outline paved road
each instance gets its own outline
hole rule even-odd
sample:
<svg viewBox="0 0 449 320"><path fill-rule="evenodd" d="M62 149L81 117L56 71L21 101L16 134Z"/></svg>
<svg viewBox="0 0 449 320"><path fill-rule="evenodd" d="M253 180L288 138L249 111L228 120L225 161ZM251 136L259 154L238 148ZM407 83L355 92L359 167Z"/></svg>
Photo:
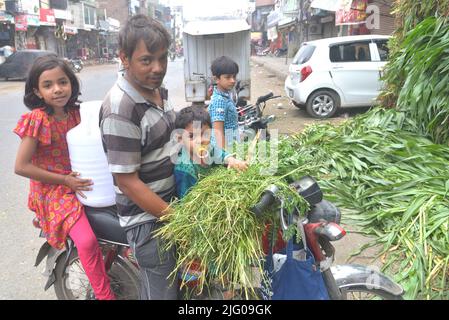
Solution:
<svg viewBox="0 0 449 320"><path fill-rule="evenodd" d="M52 288L47 292L42 291L47 280L41 275L42 268L34 268L34 261L37 253L44 240L38 237L38 232L31 224L33 214L28 210L26 205L28 189L28 180L13 174L14 161L19 141L12 131L21 115L28 111L22 102L24 90L24 82L8 82L0 81L0 176L2 180L0 187L0 300L11 299L15 300L46 299L56 299ZM101 100L115 81L117 73L117 65L103 65L99 66L86 67L80 74L82 96L80 100ZM168 71L165 81L171 95L170 102L178 109L186 105L184 101L183 68L183 60L177 60L169 63Z"/></svg>

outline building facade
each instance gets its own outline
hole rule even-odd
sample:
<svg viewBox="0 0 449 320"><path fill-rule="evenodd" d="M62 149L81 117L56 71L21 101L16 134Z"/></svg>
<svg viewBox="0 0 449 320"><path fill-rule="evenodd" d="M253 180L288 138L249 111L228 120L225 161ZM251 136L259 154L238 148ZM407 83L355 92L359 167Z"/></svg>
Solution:
<svg viewBox="0 0 449 320"><path fill-rule="evenodd" d="M256 1L256 11L253 15L252 31L262 31L270 43L272 49L279 48L287 49L290 57L294 55L302 42L329 37L363 34L380 34L385 35L392 34L395 29L395 20L392 11L393 0L277 0L273 1L265 0ZM266 12L269 7L268 15Z"/></svg>
<svg viewBox="0 0 449 320"><path fill-rule="evenodd" d="M155 17L160 12L160 20L165 25L170 25L171 18L170 13L165 7L159 5L159 0L110 0L106 1L94 0L0 0L0 47L7 46L13 47L17 50L30 49L42 49L52 51L63 57L91 59L110 57L116 54L118 49L118 32L122 24L132 15L140 13Z"/></svg>

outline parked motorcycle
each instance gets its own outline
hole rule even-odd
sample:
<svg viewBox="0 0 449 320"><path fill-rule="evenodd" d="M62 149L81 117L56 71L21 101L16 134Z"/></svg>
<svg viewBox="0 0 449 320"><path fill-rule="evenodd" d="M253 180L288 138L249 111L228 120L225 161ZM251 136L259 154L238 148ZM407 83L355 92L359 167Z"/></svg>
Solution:
<svg viewBox="0 0 449 320"><path fill-rule="evenodd" d="M66 59L72 69L75 73L79 73L83 68L84 64L82 60L80 59Z"/></svg>
<svg viewBox="0 0 449 320"><path fill-rule="evenodd" d="M278 48L280 49L276 49L274 52L275 57L281 57L286 55L288 51L288 49L286 48Z"/></svg>
<svg viewBox="0 0 449 320"><path fill-rule="evenodd" d="M247 105L245 100L239 99L237 103L237 109L239 117L239 125L244 141L250 141L260 133L261 135L260 139L270 140L270 133L268 129L268 124L273 122L275 119L275 115L264 116L263 113L266 106L266 102L273 99L280 98L280 96L275 96L272 92L264 96L261 96L257 99L255 104Z"/></svg>
<svg viewBox="0 0 449 320"><path fill-rule="evenodd" d="M255 48L255 52L257 56L265 56L269 54L270 52L270 47L266 47L258 46L256 44Z"/></svg>
<svg viewBox="0 0 449 320"><path fill-rule="evenodd" d="M323 199L323 195L317 183L313 178L306 176L290 185L309 202L311 209L301 219L301 213L296 210L292 213L293 221L303 228L303 248L309 247L322 274L330 299L336 300L377 298L392 300L401 300L404 292L402 288L382 273L364 266L355 264L331 266L334 259L335 249L331 243L344 237L345 231L339 226L340 220L340 212L333 204ZM139 275L138 266L127 242L124 230L120 227L115 207L101 208L92 208L86 207L86 213L104 254L106 269L111 280L111 286L118 299L138 299L139 287ZM69 239L65 250L56 250L45 242L38 253L35 266L37 266L46 258L45 274L49 277L44 290L54 285L57 298L63 300L81 299L85 300L94 299L94 294L81 265L74 243ZM260 201L251 209L256 218L276 202L281 205L278 212L283 230L287 228L284 200L279 197L277 187L273 184L263 194ZM198 299L224 299L223 288L216 286L212 283L203 295L194 297ZM179 272L187 287L194 287L199 275L195 269ZM229 296L234 299L241 297L237 294Z"/></svg>

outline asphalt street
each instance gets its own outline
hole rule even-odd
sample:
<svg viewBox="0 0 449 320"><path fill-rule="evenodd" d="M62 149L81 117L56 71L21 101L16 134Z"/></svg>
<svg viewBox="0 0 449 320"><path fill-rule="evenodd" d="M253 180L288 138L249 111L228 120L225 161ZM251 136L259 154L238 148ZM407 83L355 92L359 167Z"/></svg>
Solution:
<svg viewBox="0 0 449 320"><path fill-rule="evenodd" d="M31 222L34 216L27 208L28 179L20 177L14 174L14 165L19 139L12 131L21 115L29 110L23 105L24 81L0 81L0 175L1 179L0 188L0 300L29 300L56 299L53 288L50 288L46 293L43 289L47 279L41 275L43 264L37 268L34 267L35 258L40 247L45 240L39 237L39 231L33 227ZM84 68L79 75L81 83L81 101L102 100L109 89L116 81L118 64L109 64ZM169 89L170 101L178 110L186 105L184 99L183 60L179 59L169 63L165 84Z"/></svg>

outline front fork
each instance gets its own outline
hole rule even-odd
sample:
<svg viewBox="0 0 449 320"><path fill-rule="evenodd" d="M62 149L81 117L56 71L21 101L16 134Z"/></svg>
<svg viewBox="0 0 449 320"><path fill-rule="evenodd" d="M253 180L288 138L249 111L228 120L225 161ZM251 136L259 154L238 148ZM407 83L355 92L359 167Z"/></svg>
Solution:
<svg viewBox="0 0 449 320"><path fill-rule="evenodd" d="M309 246L314 256L316 261L319 265L323 278L325 284L328 291L329 298L332 300L343 300L343 296L339 288L331 271L331 266L334 260L335 253L335 249L329 240L324 237L320 237L315 231L320 224L321 223L315 224L306 224L304 227L305 235Z"/></svg>

